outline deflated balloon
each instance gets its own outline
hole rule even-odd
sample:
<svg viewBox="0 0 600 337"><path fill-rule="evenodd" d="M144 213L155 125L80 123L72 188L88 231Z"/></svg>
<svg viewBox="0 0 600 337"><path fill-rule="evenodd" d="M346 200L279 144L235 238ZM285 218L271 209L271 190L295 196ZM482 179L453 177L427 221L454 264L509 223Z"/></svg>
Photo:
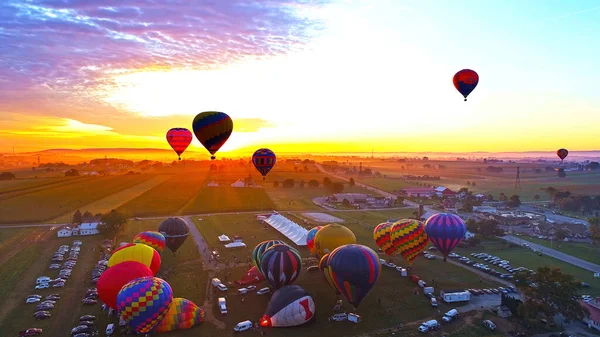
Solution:
<svg viewBox="0 0 600 337"><path fill-rule="evenodd" d="M314 239L315 239L317 232L324 226L318 226L309 230L307 234L307 247L311 254L315 255L316 254L315 245Z"/></svg>
<svg viewBox="0 0 600 337"><path fill-rule="evenodd" d="M276 162L276 155L270 149L264 148L256 150L252 157L252 161L255 167L262 175L264 180L269 171L273 168Z"/></svg>
<svg viewBox="0 0 600 337"><path fill-rule="evenodd" d="M211 160L215 159L215 154L224 144L230 136L233 130L233 121L228 115L222 112L212 111L207 111L199 114L195 117L192 124L194 133L196 137L200 142L211 154Z"/></svg>
<svg viewBox="0 0 600 337"><path fill-rule="evenodd" d="M169 310L172 303L172 290L169 284L165 281L159 278L153 277L145 277L136 279L126 284L120 291L117 297L117 309L121 316L135 332L142 333L147 333L160 323Z"/></svg>
<svg viewBox="0 0 600 337"><path fill-rule="evenodd" d="M394 248L396 252L400 253L410 266L423 250L425 249L429 242L428 237L425 231L425 227L423 223L417 220L411 219L405 219L395 222L392 226L390 232L390 236Z"/></svg>
<svg viewBox="0 0 600 337"><path fill-rule="evenodd" d="M464 97L464 101L467 101L467 96L474 90L477 85L479 80L479 76L475 71L468 69L463 69L456 73L453 78L453 82L455 87Z"/></svg>
<svg viewBox="0 0 600 337"><path fill-rule="evenodd" d="M302 260L298 251L285 244L276 244L265 251L260 260L260 268L261 272L267 281L276 289L292 284L297 278L302 267Z"/></svg>
<svg viewBox="0 0 600 337"><path fill-rule="evenodd" d="M166 244L166 240L163 234L157 231L145 231L136 235L133 240L133 243L139 243L144 244L153 248L161 254L164 249Z"/></svg>
<svg viewBox="0 0 600 337"><path fill-rule="evenodd" d="M141 263L133 261L127 261L115 265L107 269L103 272L98 280L97 285L98 297L109 307L113 309L117 309L117 297L119 292L124 285L138 278L149 277L153 276L153 272L148 267Z"/></svg>
<svg viewBox="0 0 600 337"><path fill-rule="evenodd" d="M114 266L123 262L132 261L141 263L150 269L155 276L158 271L161 263L161 257L156 250L146 245L132 243L119 247L118 249L114 250L108 262L108 267Z"/></svg>
<svg viewBox="0 0 600 337"><path fill-rule="evenodd" d="M205 314L204 310L191 301L183 298L174 298L169 310L163 319L156 327L153 331L158 332L166 332L175 330L188 329L203 322L204 320Z"/></svg>
<svg viewBox="0 0 600 337"><path fill-rule="evenodd" d="M265 313L260 320L260 325L264 327L289 327L301 325L308 322L315 317L315 303L311 296L302 288L296 285L289 285L281 288L274 293L269 302Z"/></svg>
<svg viewBox="0 0 600 337"><path fill-rule="evenodd" d="M267 249L277 244L286 244L282 241L278 240L268 240L260 243L255 247L252 253L252 260L256 268L257 267L260 271L260 261L262 256Z"/></svg>
<svg viewBox="0 0 600 337"><path fill-rule="evenodd" d="M326 226L325 226L318 231L315 237L315 248L316 254L320 257L331 252L338 247L348 244L356 243L356 238L353 232L346 227L338 224L331 224Z"/></svg>
<svg viewBox="0 0 600 337"><path fill-rule="evenodd" d="M446 261L448 255L464 238L466 231L466 226L463 220L456 215L448 213L439 213L433 215L426 220L425 227L425 231L430 240L444 256L444 261Z"/></svg>
<svg viewBox="0 0 600 337"><path fill-rule="evenodd" d="M166 242L166 246L174 253L178 250L185 241L189 234L189 227L186 221L180 218L167 218L160 223L158 231L164 235Z"/></svg>
<svg viewBox="0 0 600 337"><path fill-rule="evenodd" d="M169 144L177 154L180 161L181 159L181 155L188 147L192 140L192 135L191 131L185 128L172 128L166 133L166 138Z"/></svg>

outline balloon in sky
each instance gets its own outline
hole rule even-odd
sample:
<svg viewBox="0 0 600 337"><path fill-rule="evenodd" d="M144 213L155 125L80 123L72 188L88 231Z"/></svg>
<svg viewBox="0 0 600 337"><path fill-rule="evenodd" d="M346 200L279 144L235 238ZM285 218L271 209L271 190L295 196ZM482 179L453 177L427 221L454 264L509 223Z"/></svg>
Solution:
<svg viewBox="0 0 600 337"><path fill-rule="evenodd" d="M339 294L339 290L337 290L337 289L331 278L331 275L328 262L329 256L329 254L325 254L320 260L318 267L324 277L326 281L335 292L336 290L336 294Z"/></svg>
<svg viewBox="0 0 600 337"><path fill-rule="evenodd" d="M129 325L133 330L139 333L147 333L160 323L169 310L173 300L171 287L167 282L159 278L153 277L145 277L136 279L126 284L120 291L117 298L117 309L121 316Z"/></svg>
<svg viewBox="0 0 600 337"><path fill-rule="evenodd" d="M163 234L157 231L145 231L136 235L133 240L133 243L139 243L147 245L155 249L160 253L164 250L166 242L165 238Z"/></svg>
<svg viewBox="0 0 600 337"><path fill-rule="evenodd" d="M561 160L561 161L565 159L568 155L568 150L563 148L562 148L558 150L557 151L557 155Z"/></svg>
<svg viewBox="0 0 600 337"><path fill-rule="evenodd" d="M174 253L178 250L180 246L184 243L189 234L189 227L186 221L180 218L168 218L161 222L158 231L164 235L166 242L166 246Z"/></svg>
<svg viewBox="0 0 600 337"><path fill-rule="evenodd" d="M468 69L463 69L456 73L453 78L453 82L456 89L464 96L464 100L467 101L467 96L474 90L477 85L479 80L479 76L475 71Z"/></svg>
<svg viewBox="0 0 600 337"><path fill-rule="evenodd" d="M316 253L315 248L315 244L314 240L317 233L324 226L317 226L308 231L307 236L307 247L311 254L315 255Z"/></svg>
<svg viewBox="0 0 600 337"><path fill-rule="evenodd" d="M215 154L229 138L233 130L233 121L228 115L222 112L212 111L207 111L199 114L195 117L192 124L194 133L196 137L200 142L211 154L211 160L215 159L214 153Z"/></svg>
<svg viewBox="0 0 600 337"><path fill-rule="evenodd" d="M387 222L379 224L375 227L373 233L373 237L378 247L381 248L384 253L391 256L395 254L396 250L393 244L390 236L392 224L394 223Z"/></svg>
<svg viewBox="0 0 600 337"><path fill-rule="evenodd" d="M177 154L179 156L179 160L181 160L181 155L188 147L192 140L192 135L191 131L185 128L172 128L166 133L166 138L169 144Z"/></svg>
<svg viewBox="0 0 600 337"><path fill-rule="evenodd" d="M315 303L311 296L302 288L296 285L290 285L283 287L275 292L269 302L265 313L260 320L260 325L264 327L288 327L301 325L313 319L315 315Z"/></svg>
<svg viewBox="0 0 600 337"><path fill-rule="evenodd" d="M175 330L188 329L204 321L205 314L204 310L191 301L183 298L174 298L169 310L161 322L155 327L154 332L166 332Z"/></svg>
<svg viewBox="0 0 600 337"><path fill-rule="evenodd" d="M262 256L267 249L277 244L286 244L282 241L278 240L268 240L260 243L255 247L252 253L252 260L255 266L260 270L260 261Z"/></svg>
<svg viewBox="0 0 600 337"><path fill-rule="evenodd" d="M119 292L124 285L138 278L154 276L152 272L148 267L141 263L133 261L127 261L114 265L103 272L98 280L97 285L98 297L108 306L113 309L117 309L117 297Z"/></svg>
<svg viewBox="0 0 600 337"><path fill-rule="evenodd" d="M424 224L420 221L412 219L404 219L396 222L391 226L390 237L396 252L400 253L410 266L422 251L425 249L429 242L427 234L426 235Z"/></svg>
<svg viewBox="0 0 600 337"><path fill-rule="evenodd" d="M302 266L302 260L298 251L285 244L276 244L265 251L260 261L260 269L266 280L276 289L278 289L286 285L290 285L295 281L299 274Z"/></svg>
<svg viewBox="0 0 600 337"><path fill-rule="evenodd" d="M464 238L466 231L466 226L463 220L456 215L448 213L439 213L433 215L426 220L425 227L425 231L430 240L444 256L444 261L446 261L448 255Z"/></svg>
<svg viewBox="0 0 600 337"><path fill-rule="evenodd" d="M338 224L331 224L326 226L325 226L318 231L315 237L315 248L316 254L320 257L343 245L356 243L356 238L353 232L346 227Z"/></svg>
<svg viewBox="0 0 600 337"><path fill-rule="evenodd" d="M381 268L379 257L371 248L357 244L349 244L337 248L331 253L328 260L331 277L336 287L348 301L356 308L372 288L380 276Z"/></svg>
<svg viewBox="0 0 600 337"><path fill-rule="evenodd" d="M156 275L160 267L161 259L157 251L151 247L141 244L130 243L120 247L118 249L114 250L108 262L108 267L112 267L126 261L132 261L141 263L147 267Z"/></svg>
<svg viewBox="0 0 600 337"><path fill-rule="evenodd" d="M276 162L276 156L270 149L263 148L256 150L252 157L252 161L255 167L262 175L264 180L269 171L273 168Z"/></svg>

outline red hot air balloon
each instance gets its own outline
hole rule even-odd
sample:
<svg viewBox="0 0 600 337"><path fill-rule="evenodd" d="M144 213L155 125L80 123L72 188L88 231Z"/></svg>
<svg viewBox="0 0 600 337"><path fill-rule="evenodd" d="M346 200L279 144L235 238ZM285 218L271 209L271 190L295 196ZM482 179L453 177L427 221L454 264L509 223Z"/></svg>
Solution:
<svg viewBox="0 0 600 337"><path fill-rule="evenodd" d="M563 148L557 150L557 155L561 160L562 162L568 155L568 150Z"/></svg>
<svg viewBox="0 0 600 337"><path fill-rule="evenodd" d="M97 283L98 296L106 305L113 309L117 309L117 297L119 292L124 285L138 278L145 277L149 277L153 276L153 272L144 264L134 261L127 261L112 266L102 273Z"/></svg>
<svg viewBox="0 0 600 337"><path fill-rule="evenodd" d="M181 155L187 148L191 142L193 137L191 131L185 128L172 128L166 133L166 138L169 144L178 155L181 161Z"/></svg>
<svg viewBox="0 0 600 337"><path fill-rule="evenodd" d="M453 78L453 82L455 87L464 97L464 101L467 101L467 96L474 90L477 85L479 80L479 76L475 71L468 69L463 69L456 73Z"/></svg>

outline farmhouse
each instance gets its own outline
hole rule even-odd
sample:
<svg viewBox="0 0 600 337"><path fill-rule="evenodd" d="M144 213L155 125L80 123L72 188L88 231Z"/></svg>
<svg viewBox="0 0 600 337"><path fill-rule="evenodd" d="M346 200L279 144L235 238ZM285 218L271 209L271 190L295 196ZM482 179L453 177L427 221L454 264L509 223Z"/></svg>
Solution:
<svg viewBox="0 0 600 337"><path fill-rule="evenodd" d="M589 328L593 328L600 331L600 298L596 297L594 300L586 301L588 302L582 301L582 305L589 310L589 317L584 318L583 322L587 324Z"/></svg>
<svg viewBox="0 0 600 337"><path fill-rule="evenodd" d="M457 193L447 188L442 186L438 186L435 190L435 193L440 197L454 197L458 194Z"/></svg>
<svg viewBox="0 0 600 337"><path fill-rule="evenodd" d="M405 188L401 190L406 196L411 197L424 197L429 198L436 194L436 190L432 188Z"/></svg>
<svg viewBox="0 0 600 337"><path fill-rule="evenodd" d="M99 227L99 222L88 222L82 223L80 225L72 227L65 226L58 230L57 234L58 238L63 237L78 236L95 235L100 233Z"/></svg>
<svg viewBox="0 0 600 337"><path fill-rule="evenodd" d="M59 238L65 237L69 237L72 236L72 231L71 227L62 227L57 233Z"/></svg>

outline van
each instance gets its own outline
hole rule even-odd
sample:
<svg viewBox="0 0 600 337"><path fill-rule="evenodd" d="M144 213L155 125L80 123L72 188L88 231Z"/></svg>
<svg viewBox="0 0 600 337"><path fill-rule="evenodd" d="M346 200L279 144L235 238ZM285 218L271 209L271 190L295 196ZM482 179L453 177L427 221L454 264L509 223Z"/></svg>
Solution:
<svg viewBox="0 0 600 337"><path fill-rule="evenodd" d="M215 278L213 278L211 282L211 283L214 287L218 287L219 284L221 284L223 283L219 280L221 279Z"/></svg>
<svg viewBox="0 0 600 337"><path fill-rule="evenodd" d="M234 328L234 332L240 332L245 331L251 329L253 325L251 321L249 320L245 320L247 321L239 322Z"/></svg>
<svg viewBox="0 0 600 337"><path fill-rule="evenodd" d="M36 281L36 285L44 284L45 283L49 283L51 280L51 278L46 276L41 276L43 277L38 277Z"/></svg>
<svg viewBox="0 0 600 337"><path fill-rule="evenodd" d="M436 298L432 297L431 299L430 297L430 305L433 307L438 307L438 304Z"/></svg>
<svg viewBox="0 0 600 337"><path fill-rule="evenodd" d="M349 313L347 316L347 320L356 323L358 323L362 321L362 319L360 315L353 313Z"/></svg>
<svg viewBox="0 0 600 337"><path fill-rule="evenodd" d="M218 304L220 311L222 315L226 315L227 313L226 301L224 297L220 297L219 299L218 297Z"/></svg>
<svg viewBox="0 0 600 337"><path fill-rule="evenodd" d="M239 288L238 290L238 294L243 295L247 293L248 291L248 289L244 288Z"/></svg>
<svg viewBox="0 0 600 337"><path fill-rule="evenodd" d="M458 319L459 313L456 309L453 309L449 311L442 317L442 321L446 323L452 322L454 320Z"/></svg>
<svg viewBox="0 0 600 337"><path fill-rule="evenodd" d="M112 323L110 324L108 324L106 330L106 335L109 336L113 334L114 332L114 324Z"/></svg>
<svg viewBox="0 0 600 337"><path fill-rule="evenodd" d="M424 295L425 294L433 294L434 292L434 287L427 287L423 288Z"/></svg>
<svg viewBox="0 0 600 337"><path fill-rule="evenodd" d="M348 319L348 315L345 313L337 313L330 317L331 320L336 321L343 321Z"/></svg>
<svg viewBox="0 0 600 337"><path fill-rule="evenodd" d="M439 329L439 323L435 320L431 320L420 324L422 325L418 327L419 332L424 333L432 330L436 330Z"/></svg>

